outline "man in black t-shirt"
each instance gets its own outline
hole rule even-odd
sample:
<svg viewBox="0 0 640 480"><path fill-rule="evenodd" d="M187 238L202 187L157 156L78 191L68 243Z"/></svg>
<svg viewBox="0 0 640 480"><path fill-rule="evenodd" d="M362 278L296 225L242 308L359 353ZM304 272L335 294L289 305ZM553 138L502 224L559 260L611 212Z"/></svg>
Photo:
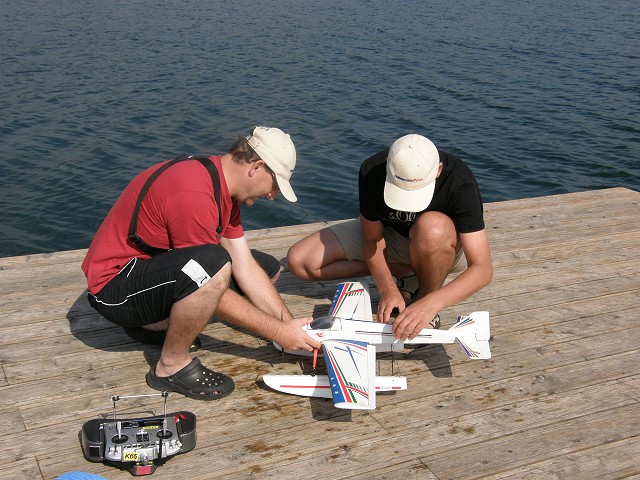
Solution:
<svg viewBox="0 0 640 480"><path fill-rule="evenodd" d="M310 280L347 278L371 274L377 283L380 295L377 316L378 321L389 323L394 308L399 312L393 324L394 335L401 340L412 339L425 327L437 328L438 311L460 302L490 283L493 274L489 243L485 230L482 201L475 178L469 168L457 157L437 150L434 144L423 136L413 134L404 136L394 142L388 150L381 151L363 162L359 175L360 218L334 225L308 236L291 247L288 254L289 269L300 278ZM448 273L460 274L444 286Z"/></svg>

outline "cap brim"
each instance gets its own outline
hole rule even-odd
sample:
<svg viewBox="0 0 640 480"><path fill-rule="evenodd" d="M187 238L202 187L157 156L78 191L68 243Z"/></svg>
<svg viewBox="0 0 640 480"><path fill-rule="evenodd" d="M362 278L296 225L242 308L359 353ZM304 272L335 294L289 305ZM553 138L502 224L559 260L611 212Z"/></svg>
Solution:
<svg viewBox="0 0 640 480"><path fill-rule="evenodd" d="M297 202L297 197L294 192L290 184L290 182L284 179L278 175L276 175L276 180L278 184L278 187L280 191L285 198L286 199L291 202Z"/></svg>
<svg viewBox="0 0 640 480"><path fill-rule="evenodd" d="M409 212L419 212L425 210L431 202L434 194L435 186L436 181L434 181L422 188L410 191L402 189L385 180L384 193L384 201L389 207L395 210Z"/></svg>

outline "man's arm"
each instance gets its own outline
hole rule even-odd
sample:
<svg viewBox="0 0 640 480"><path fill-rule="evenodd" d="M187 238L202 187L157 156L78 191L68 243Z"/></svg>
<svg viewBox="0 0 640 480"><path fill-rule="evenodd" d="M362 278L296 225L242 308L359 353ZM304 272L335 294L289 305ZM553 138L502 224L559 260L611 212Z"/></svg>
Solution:
<svg viewBox="0 0 640 480"><path fill-rule="evenodd" d="M312 322L312 317L294 319L291 313L282 300L271 280L254 259L245 238L241 237L237 239L222 239L221 244L230 254L232 258L232 273L236 282L247 296L249 300L229 289L226 290L219 302L216 313L231 323L277 343L287 350L305 350L310 351L320 348L321 344L305 333L301 327Z"/></svg>
<svg viewBox="0 0 640 480"><path fill-rule="evenodd" d="M399 310L404 309L405 301L396 285L389 267L386 261L385 252L386 244L383 235L383 224L379 221L372 221L368 220L361 215L360 219L363 243L362 248L363 256L370 272L376 282L380 295L380 300L378 305L377 320L388 324L391 312L395 307Z"/></svg>
<svg viewBox="0 0 640 480"><path fill-rule="evenodd" d="M460 234L461 241L468 266L466 270L449 283L417 300L403 311L394 322L394 332L397 338L404 340L408 338L413 339L429 322L440 310L452 306L469 297L491 282L493 273L489 242L485 229L472 233Z"/></svg>
<svg viewBox="0 0 640 480"><path fill-rule="evenodd" d="M232 274L236 282L253 304L261 310L281 320L291 320L293 316L278 293L272 281L256 261L251 252L245 237L233 239L221 238L220 243L229 253L232 259Z"/></svg>
<svg viewBox="0 0 640 480"><path fill-rule="evenodd" d="M308 335L301 327L313 321L311 317L292 319L282 321L261 310L248 300L230 289L226 289L219 302L215 313L230 323L269 340L276 342L286 350L303 350L310 351L321 348L321 344Z"/></svg>

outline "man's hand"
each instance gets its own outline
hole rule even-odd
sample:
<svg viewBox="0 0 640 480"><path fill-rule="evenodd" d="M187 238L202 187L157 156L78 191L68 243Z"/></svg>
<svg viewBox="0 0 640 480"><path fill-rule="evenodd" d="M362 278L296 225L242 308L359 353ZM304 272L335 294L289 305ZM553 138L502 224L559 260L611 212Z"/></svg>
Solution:
<svg viewBox="0 0 640 480"><path fill-rule="evenodd" d="M405 309L405 299L397 288L394 286L384 291L380 290L380 299L378 304L377 317L377 322L390 323L391 314L395 308L399 312L403 312Z"/></svg>
<svg viewBox="0 0 640 480"><path fill-rule="evenodd" d="M283 349L295 351L298 350L303 350L311 352L315 349L321 348L321 344L316 340L307 334L302 328L304 325L308 325L313 320L311 316L304 318L297 318L283 321L283 326L274 341L280 345Z"/></svg>
<svg viewBox="0 0 640 480"><path fill-rule="evenodd" d="M437 313L438 313L426 299L426 296L421 299L416 301L401 312L394 321L392 329L396 338L402 341L409 339L414 339L423 328L433 328L430 323Z"/></svg>

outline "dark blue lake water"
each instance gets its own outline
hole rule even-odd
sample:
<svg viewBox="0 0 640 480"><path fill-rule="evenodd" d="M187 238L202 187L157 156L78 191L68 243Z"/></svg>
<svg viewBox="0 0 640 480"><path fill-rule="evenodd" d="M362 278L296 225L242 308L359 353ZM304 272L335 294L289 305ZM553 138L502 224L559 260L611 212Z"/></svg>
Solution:
<svg viewBox="0 0 640 480"><path fill-rule="evenodd" d="M620 186L640 190L640 9L637 0L494 1L376 0L309 1L121 0L31 0L27 2L0 0L2 35L0 42L0 257L88 247L93 234L122 189L134 175L151 164L183 153L224 152L238 136L259 124L277 126L292 134L298 150L298 165L292 181L299 203L262 201L242 211L246 229L347 218L357 214L357 171L362 161L403 134L422 133L439 147L463 158L475 172L486 202Z"/></svg>

